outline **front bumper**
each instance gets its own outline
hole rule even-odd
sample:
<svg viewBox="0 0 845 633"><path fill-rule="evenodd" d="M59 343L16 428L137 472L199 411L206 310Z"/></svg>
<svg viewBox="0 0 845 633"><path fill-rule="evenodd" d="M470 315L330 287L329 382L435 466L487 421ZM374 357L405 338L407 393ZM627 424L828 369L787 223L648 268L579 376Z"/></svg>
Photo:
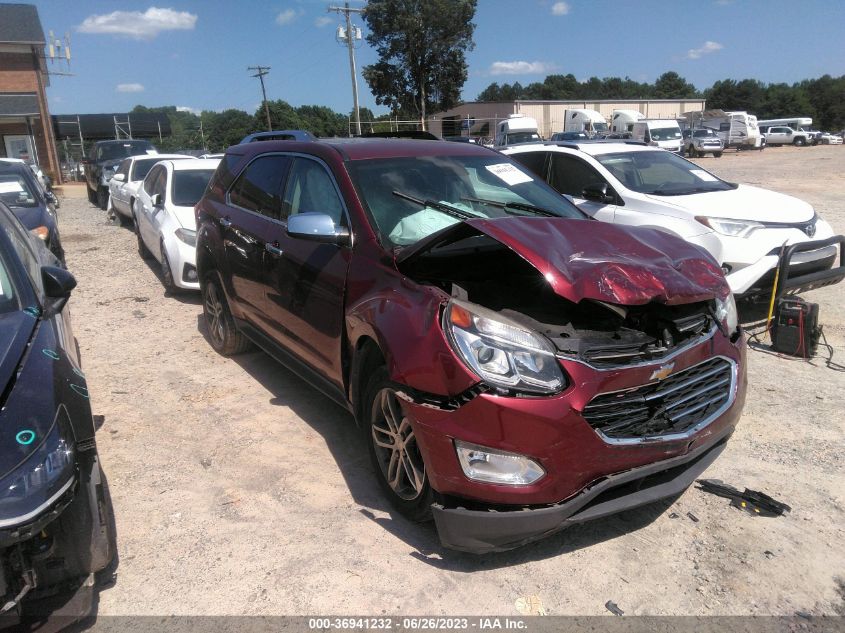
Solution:
<svg viewBox="0 0 845 633"><path fill-rule="evenodd" d="M171 235L169 240L166 244L167 253L175 285L181 289L190 290L199 290L200 287L198 278L196 276L196 248L178 239L175 235ZM190 279L189 271L193 271L193 280Z"/></svg>
<svg viewBox="0 0 845 633"><path fill-rule="evenodd" d="M717 416L683 436L647 437L634 442L615 442L604 437L584 419L585 407L596 395L628 390L653 382L653 372L666 365L669 358L625 367L598 369L577 361L560 360L570 385L560 394L543 397L510 397L484 393L471 398L453 410L443 410L421 403L405 402L436 498L434 513L444 546L478 552L513 548L574 523L633 507L681 492L699 472L677 477L646 494L642 494L586 510L585 506L612 487L620 495L620 485L691 462L725 439L735 427L744 405L746 387L745 344L742 335L733 343L719 333L671 358L677 373L720 355L736 363L736 373L728 405ZM539 463L547 474L533 484L518 486L484 483L467 479L457 459L454 446L454 439L526 456Z"/></svg>
<svg viewBox="0 0 845 633"><path fill-rule="evenodd" d="M681 456L605 477L565 502L542 508L528 508L506 512L496 512L458 508L447 508L439 504L433 505L433 514L442 545L447 548L479 554L509 550L545 537L575 524L601 518L679 495L691 485L721 453L725 448L731 428L725 430L715 445L708 445Z"/></svg>

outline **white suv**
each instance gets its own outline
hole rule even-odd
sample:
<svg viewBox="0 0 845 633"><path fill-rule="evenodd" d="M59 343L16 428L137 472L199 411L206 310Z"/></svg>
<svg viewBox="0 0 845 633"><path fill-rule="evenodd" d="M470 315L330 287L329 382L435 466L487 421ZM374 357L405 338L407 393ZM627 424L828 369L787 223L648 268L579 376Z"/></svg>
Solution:
<svg viewBox="0 0 845 633"><path fill-rule="evenodd" d="M770 292L782 245L825 239L834 236L830 225L816 214L812 206L796 198L760 188L726 182L695 164L670 152L630 142L583 142L563 144L535 144L506 148L501 151L522 163L575 203L583 212L598 220L626 225L650 227L679 236L706 249L722 267L735 295L761 295ZM836 246L825 247L798 253L791 259L790 276L807 274L831 268L836 258Z"/></svg>

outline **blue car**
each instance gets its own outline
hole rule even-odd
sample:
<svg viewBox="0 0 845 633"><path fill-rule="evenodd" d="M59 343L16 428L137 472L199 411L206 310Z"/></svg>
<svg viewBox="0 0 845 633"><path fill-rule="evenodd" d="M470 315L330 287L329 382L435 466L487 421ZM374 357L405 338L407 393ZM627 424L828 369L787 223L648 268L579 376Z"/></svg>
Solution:
<svg viewBox="0 0 845 633"><path fill-rule="evenodd" d="M57 200L53 194L43 189L30 168L25 164L0 160L0 201L6 204L27 230L41 239L58 260L64 264L65 258L59 235L56 210Z"/></svg>

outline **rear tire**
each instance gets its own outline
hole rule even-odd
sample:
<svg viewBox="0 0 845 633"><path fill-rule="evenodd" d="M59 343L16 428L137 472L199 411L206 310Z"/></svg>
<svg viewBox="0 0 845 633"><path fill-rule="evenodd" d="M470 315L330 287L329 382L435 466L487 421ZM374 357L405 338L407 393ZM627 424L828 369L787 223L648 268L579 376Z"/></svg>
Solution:
<svg viewBox="0 0 845 633"><path fill-rule="evenodd" d="M140 256L143 260L149 260L152 256L149 250L146 246L141 235L137 218L137 217L133 212L133 219L134 231L136 235L138 252Z"/></svg>
<svg viewBox="0 0 845 633"><path fill-rule="evenodd" d="M206 274L201 288L203 303L203 312L208 332L209 341L214 350L224 356L230 356L244 352L251 347L250 341L238 330L231 313L217 272L212 270Z"/></svg>
<svg viewBox="0 0 845 633"><path fill-rule="evenodd" d="M431 521L433 494L425 468L425 464L419 449L409 417L405 413L388 375L386 367L380 366L371 375L365 391L365 422L363 426L370 455L378 481L392 506L408 519L418 522Z"/></svg>
<svg viewBox="0 0 845 633"><path fill-rule="evenodd" d="M96 191L92 190L86 183L86 190L89 202L93 204L97 204L97 196Z"/></svg>

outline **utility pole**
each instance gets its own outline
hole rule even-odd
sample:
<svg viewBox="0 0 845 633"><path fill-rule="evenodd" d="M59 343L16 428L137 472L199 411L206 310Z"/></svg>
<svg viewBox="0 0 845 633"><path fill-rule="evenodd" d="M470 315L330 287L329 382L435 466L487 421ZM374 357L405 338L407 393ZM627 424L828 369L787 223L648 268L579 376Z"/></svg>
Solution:
<svg viewBox="0 0 845 633"><path fill-rule="evenodd" d="M356 128L356 134L360 136L362 132L360 119L358 93L357 77L354 50L354 43L356 32L360 35L360 29L353 30L350 14L355 13L359 14L363 13L363 9L354 9L349 7L349 3L345 2L343 7L330 6L327 12L344 13L346 25L345 38L338 32L338 40L342 42L345 41L348 48L353 95L354 112Z"/></svg>
<svg viewBox="0 0 845 633"><path fill-rule="evenodd" d="M258 66L253 67L248 67L247 70L253 70L257 72L251 77L256 77L260 80L263 98L263 102L264 106L267 123L268 132L272 130L271 122L264 81L263 77L269 73L270 67Z"/></svg>

